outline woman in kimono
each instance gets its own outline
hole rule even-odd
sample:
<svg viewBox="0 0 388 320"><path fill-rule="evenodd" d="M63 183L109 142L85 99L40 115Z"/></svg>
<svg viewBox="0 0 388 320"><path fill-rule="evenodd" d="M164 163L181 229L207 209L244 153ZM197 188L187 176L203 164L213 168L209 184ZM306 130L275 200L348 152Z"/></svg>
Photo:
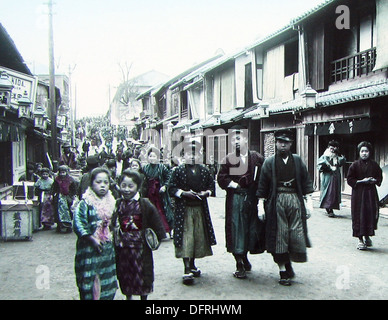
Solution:
<svg viewBox="0 0 388 320"><path fill-rule="evenodd" d="M145 176L145 183L148 190L146 197L154 204L158 211L162 220L165 229L167 233L171 234L173 227L173 223L174 219L169 196L167 191L167 187L171 174L169 169L163 164L159 162L160 151L152 146L147 153L147 158L148 162L143 168L143 172Z"/></svg>
<svg viewBox="0 0 388 320"><path fill-rule="evenodd" d="M372 242L369 236L374 236L378 221L379 215L379 211L378 196L376 186L380 186L382 182L382 170L378 164L372 159L373 150L372 145L368 142L363 141L358 145L357 150L360 158L350 166L347 177L347 183L352 187L351 206L353 237L358 237L359 241L357 247L360 250L366 250L368 246L372 246Z"/></svg>
<svg viewBox="0 0 388 320"><path fill-rule="evenodd" d="M141 197L147 197L148 190L145 181L145 175L144 175L140 160L135 158L131 160L130 165L130 170L138 172L140 176L142 182L139 191Z"/></svg>
<svg viewBox="0 0 388 320"><path fill-rule="evenodd" d="M71 208L75 196L77 191L77 184L75 180L69 175L69 168L65 165L61 165L58 169L58 174L55 178L52 186L52 190L54 206L54 219L57 224L57 232L61 232L64 231L69 233L72 229L72 216Z"/></svg>
<svg viewBox="0 0 388 320"><path fill-rule="evenodd" d="M321 184L320 207L326 209L328 216L333 218L335 215L333 210L339 210L341 201L341 167L345 164L346 160L344 156L339 153L339 143L333 140L329 142L329 143L327 148L322 156L318 160L318 168L320 172Z"/></svg>
<svg viewBox="0 0 388 320"><path fill-rule="evenodd" d="M90 186L83 195L83 197L78 206L74 216L74 230L78 238L76 246L75 267L76 280L81 300L113 300L117 289L115 254L114 247L112 241L112 235L109 229L116 202L109 188L110 184L109 173L107 169L101 168L95 168L91 174L91 181Z"/></svg>
<svg viewBox="0 0 388 320"><path fill-rule="evenodd" d="M183 259L184 268L183 283L188 284L193 283L194 277L200 277L201 271L195 266L195 259L213 255L211 247L216 244L216 240L208 206L207 199L211 194L211 190L213 189L214 181L209 171L204 165L198 164L198 160L199 152L195 153L195 146L192 150L190 146L184 152L185 163L175 168L172 174L169 191L171 196L175 196L175 225L174 234L175 256Z"/></svg>
<svg viewBox="0 0 388 320"><path fill-rule="evenodd" d="M134 295L140 295L142 300L146 300L148 295L153 291L154 273L152 252L145 240L144 230L151 228L156 234L160 242L166 236L164 228L158 212L154 205L147 199L142 198L139 192L142 183L142 179L138 172L126 168L119 179L121 198L116 201L116 210L112 218L112 229L114 230L116 254L117 275L122 293L129 299Z"/></svg>

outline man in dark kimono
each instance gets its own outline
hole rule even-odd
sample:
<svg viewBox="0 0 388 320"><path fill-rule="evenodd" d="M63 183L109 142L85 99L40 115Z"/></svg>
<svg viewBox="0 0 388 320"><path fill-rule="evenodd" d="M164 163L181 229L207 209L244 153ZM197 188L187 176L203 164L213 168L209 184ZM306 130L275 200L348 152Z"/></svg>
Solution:
<svg viewBox="0 0 388 320"><path fill-rule="evenodd" d="M75 169L77 165L76 156L74 152L72 150L71 152L71 147L69 143L65 143L63 146L63 152L61 156L59 161L59 165L65 165L69 167L71 169Z"/></svg>
<svg viewBox="0 0 388 320"><path fill-rule="evenodd" d="M241 279L246 278L246 271L251 271L251 265L247 257L247 253L255 254L264 252L263 225L259 220L257 214L257 201L256 194L258 178L260 174L261 167L264 161L263 156L256 152L248 150L248 130L242 126L234 126L229 130L230 136L230 141L233 148L233 152L229 153L223 161L218 172L217 181L220 187L226 191L225 233L227 251L233 254L236 261L236 270L233 274L235 277Z"/></svg>
<svg viewBox="0 0 388 320"><path fill-rule="evenodd" d="M312 182L310 178L305 165L299 156L291 153L290 150L293 140L292 133L287 130L275 132L276 146L276 154L265 160L261 172L257 194L259 201L258 206L259 216L262 216L262 212L265 207L266 233L266 246L267 252L272 253L274 261L279 265L280 278L279 283L287 286L291 285L291 279L295 275L290 261L301 262L307 262L307 256L306 247L310 247L310 244L307 233L307 217L304 196L313 192ZM309 196L308 203L309 210L312 208L311 196Z"/></svg>
<svg viewBox="0 0 388 320"><path fill-rule="evenodd" d="M175 198L175 221L174 234L175 256L183 259L184 267L183 284L191 284L193 281L193 277L200 277L201 271L195 266L195 259L213 255L211 247L216 244L216 239L210 215L207 199L211 194L211 190L213 189L214 181L208 169L199 160L201 144L197 143L189 143L185 144L184 151L185 164L181 164L173 170L168 190L171 196Z"/></svg>

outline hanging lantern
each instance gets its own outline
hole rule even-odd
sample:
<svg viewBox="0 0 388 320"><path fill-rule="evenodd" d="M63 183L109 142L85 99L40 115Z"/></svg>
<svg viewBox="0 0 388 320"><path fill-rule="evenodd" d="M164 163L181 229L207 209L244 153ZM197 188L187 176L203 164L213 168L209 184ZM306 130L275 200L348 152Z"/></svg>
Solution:
<svg viewBox="0 0 388 320"><path fill-rule="evenodd" d="M213 114L213 115L215 119L215 125L220 125L221 123L221 113L217 111Z"/></svg>
<svg viewBox="0 0 388 320"><path fill-rule="evenodd" d="M301 93L301 96L304 100L304 108L308 109L315 108L316 106L316 101L317 91L316 91L312 88L310 84L309 85L308 83L305 91Z"/></svg>
<svg viewBox="0 0 388 320"><path fill-rule="evenodd" d="M65 127L61 132L61 139L64 141L69 141L70 139L69 133Z"/></svg>
<svg viewBox="0 0 388 320"><path fill-rule="evenodd" d="M46 114L45 108L41 106L37 106L34 112L34 126L40 129L41 129L45 130L47 126L47 118L48 118Z"/></svg>
<svg viewBox="0 0 388 320"><path fill-rule="evenodd" d="M9 78L8 74L4 71L0 73L0 106L5 106L3 107L9 108L10 107L11 99L11 94L12 90L14 87L12 83L9 79Z"/></svg>
<svg viewBox="0 0 388 320"><path fill-rule="evenodd" d="M268 118L269 116L269 104L264 102L262 102L259 104L260 118Z"/></svg>
<svg viewBox="0 0 388 320"><path fill-rule="evenodd" d="M18 104L19 118L24 117L30 118L30 110L32 103L30 99L28 98L26 94L22 97L23 98L18 99Z"/></svg>

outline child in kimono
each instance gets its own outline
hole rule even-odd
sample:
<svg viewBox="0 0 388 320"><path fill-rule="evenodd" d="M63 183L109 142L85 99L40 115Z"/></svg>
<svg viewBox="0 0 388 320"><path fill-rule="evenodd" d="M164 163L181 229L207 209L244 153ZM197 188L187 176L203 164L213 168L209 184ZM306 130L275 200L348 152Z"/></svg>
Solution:
<svg viewBox="0 0 388 320"><path fill-rule="evenodd" d="M142 300L146 300L148 295L153 291L154 271L152 250L147 244L145 238L145 229L152 228L156 234L159 241L166 237L166 233L160 216L156 208L148 199L142 198L139 192L142 184L142 179L138 172L129 169L125 169L118 181L121 194L121 198L116 201L116 211L112 219L112 228L114 232L116 252L116 259L117 275L122 293L129 299L134 295L139 295Z"/></svg>
<svg viewBox="0 0 388 320"><path fill-rule="evenodd" d="M49 173L50 173L48 168L43 168L39 171L41 172L41 177L36 181L34 185L35 189L35 195L38 196L39 201L40 221L43 226L43 230L50 230L52 225L54 225L54 219L52 201L51 190L53 182L54 182L52 178L50 178Z"/></svg>
<svg viewBox="0 0 388 320"><path fill-rule="evenodd" d="M91 181L90 186L83 195L83 197L78 206L74 216L74 231L78 237L76 246L75 265L76 280L81 300L113 300L117 289L116 267L115 260L115 250L112 242L113 238L109 229L116 202L109 188L110 184L110 178L108 170L104 168L95 168L91 173Z"/></svg>

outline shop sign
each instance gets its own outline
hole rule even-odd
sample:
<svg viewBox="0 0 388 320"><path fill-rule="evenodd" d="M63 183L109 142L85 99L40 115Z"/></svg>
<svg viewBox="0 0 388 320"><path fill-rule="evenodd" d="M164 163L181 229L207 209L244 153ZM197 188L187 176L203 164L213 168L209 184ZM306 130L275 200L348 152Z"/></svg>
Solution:
<svg viewBox="0 0 388 320"><path fill-rule="evenodd" d="M11 105L18 109L18 99L24 97L28 97L33 103L33 107L35 106L35 102L37 86L38 81L37 77L27 75L4 67L0 67L0 72L5 71L9 75L9 79L15 87L12 89L11 98Z"/></svg>

